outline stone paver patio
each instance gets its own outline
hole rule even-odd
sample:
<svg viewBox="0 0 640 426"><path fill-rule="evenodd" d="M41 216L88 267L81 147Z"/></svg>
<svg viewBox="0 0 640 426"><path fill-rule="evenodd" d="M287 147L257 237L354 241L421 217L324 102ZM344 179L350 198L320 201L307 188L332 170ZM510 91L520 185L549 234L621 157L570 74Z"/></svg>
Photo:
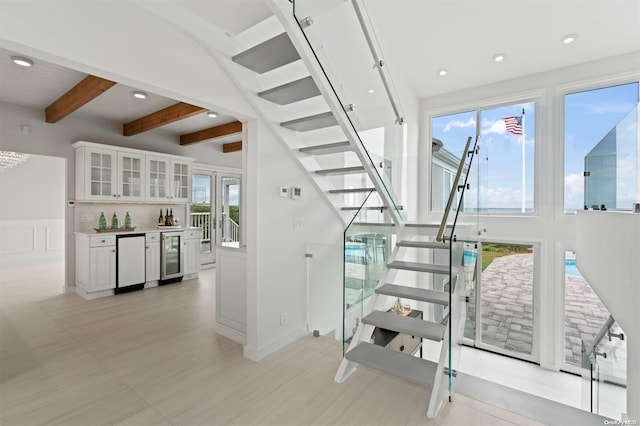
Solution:
<svg viewBox="0 0 640 426"><path fill-rule="evenodd" d="M482 304L482 342L505 350L531 355L533 327L533 253L507 255L497 258L483 271L482 280L483 291ZM581 340L590 344L609 316L608 312L592 289L582 277L573 275L565 275L565 331L567 338L565 342L565 358L567 363L581 366ZM465 337L474 338L476 309L474 288L471 292L467 312L467 322L465 328Z"/></svg>

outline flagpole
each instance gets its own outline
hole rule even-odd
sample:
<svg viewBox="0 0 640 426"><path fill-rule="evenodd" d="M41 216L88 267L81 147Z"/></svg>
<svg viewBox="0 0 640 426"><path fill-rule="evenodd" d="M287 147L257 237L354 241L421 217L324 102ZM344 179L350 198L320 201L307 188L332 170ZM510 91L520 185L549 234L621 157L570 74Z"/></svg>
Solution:
<svg viewBox="0 0 640 426"><path fill-rule="evenodd" d="M522 112L522 169L522 175L521 179L522 183L522 187L521 194L522 192L521 208L521 212L525 214L525 134L526 136L525 127L525 111L523 107Z"/></svg>

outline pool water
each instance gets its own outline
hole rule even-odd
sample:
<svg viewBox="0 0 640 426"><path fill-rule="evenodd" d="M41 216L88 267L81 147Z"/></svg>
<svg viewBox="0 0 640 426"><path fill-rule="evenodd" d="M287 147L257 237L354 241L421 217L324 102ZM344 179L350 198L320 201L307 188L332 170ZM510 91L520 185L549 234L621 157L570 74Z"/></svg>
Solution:
<svg viewBox="0 0 640 426"><path fill-rule="evenodd" d="M576 260L574 259L565 259L565 275L577 276L582 277L582 276L578 269L576 265Z"/></svg>

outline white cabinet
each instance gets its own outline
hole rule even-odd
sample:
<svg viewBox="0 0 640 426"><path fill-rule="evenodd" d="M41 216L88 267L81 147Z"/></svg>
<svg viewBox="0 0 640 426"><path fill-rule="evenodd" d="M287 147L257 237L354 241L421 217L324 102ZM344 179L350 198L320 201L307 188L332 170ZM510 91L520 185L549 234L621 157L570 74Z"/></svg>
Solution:
<svg viewBox="0 0 640 426"><path fill-rule="evenodd" d="M82 147L76 150L76 199L82 201L82 200L101 201L112 201L116 197L117 191L116 182L117 170L117 153L115 150L92 147Z"/></svg>
<svg viewBox="0 0 640 426"><path fill-rule="evenodd" d="M73 144L76 149L76 201L82 201L189 203L191 193L191 158L111 146L80 141Z"/></svg>
<svg viewBox="0 0 640 426"><path fill-rule="evenodd" d="M79 233L76 237L76 281L77 293L86 298L93 298L113 294L116 284L116 240L114 235L104 236L90 236Z"/></svg>
<svg viewBox="0 0 640 426"><path fill-rule="evenodd" d="M146 282L158 281L160 278L160 232L146 233L146 255L145 259L146 265Z"/></svg>
<svg viewBox="0 0 640 426"><path fill-rule="evenodd" d="M144 190L145 174L144 168L145 164L145 155L127 152L122 152L112 149L93 147L81 147L76 150L76 199L80 201L143 201L145 196Z"/></svg>
<svg viewBox="0 0 640 426"><path fill-rule="evenodd" d="M166 158L157 156L146 156L147 179L146 194L147 201L152 201L165 202L169 201L176 202L189 202L190 196L191 174L191 165L190 161Z"/></svg>
<svg viewBox="0 0 640 426"><path fill-rule="evenodd" d="M189 230L185 231L184 240L184 275L197 274L200 268L200 241L201 229Z"/></svg>
<svg viewBox="0 0 640 426"><path fill-rule="evenodd" d="M145 198L145 155L126 152L118 152L118 183L117 185L118 191L117 195L118 201L143 201Z"/></svg>

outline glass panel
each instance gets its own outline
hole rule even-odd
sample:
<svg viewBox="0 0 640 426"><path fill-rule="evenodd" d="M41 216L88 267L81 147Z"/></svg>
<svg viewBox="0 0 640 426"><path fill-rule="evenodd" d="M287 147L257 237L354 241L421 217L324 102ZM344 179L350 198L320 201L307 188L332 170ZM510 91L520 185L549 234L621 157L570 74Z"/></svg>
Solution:
<svg viewBox="0 0 640 426"><path fill-rule="evenodd" d="M236 247L240 247L240 221L239 217L240 213L240 177L233 177L225 176L221 178L221 211L222 215L221 220L221 244L225 246Z"/></svg>
<svg viewBox="0 0 640 426"><path fill-rule="evenodd" d="M91 153L90 158L91 166L93 167L97 167L101 166L101 155L98 153Z"/></svg>
<svg viewBox="0 0 640 426"><path fill-rule="evenodd" d="M111 181L111 169L103 169L102 174L102 180L105 181Z"/></svg>
<svg viewBox="0 0 640 426"><path fill-rule="evenodd" d="M190 226L195 227L200 227L202 230L200 246L200 251L203 255L210 254L208 261L201 255L201 261L203 264L215 262L214 248L216 243L215 236L216 231L214 210L211 203L214 199L212 192L212 175L200 175L194 173L192 176L192 190L190 212L191 219Z"/></svg>
<svg viewBox="0 0 640 426"><path fill-rule="evenodd" d="M101 180L101 169L96 167L92 167L91 170L91 180L93 181L97 181Z"/></svg>
<svg viewBox="0 0 640 426"><path fill-rule="evenodd" d="M111 184L109 183L103 183L102 186L102 192L100 195L108 195L112 194L111 188Z"/></svg>
<svg viewBox="0 0 640 426"><path fill-rule="evenodd" d="M126 170L131 170L132 166L132 164L131 157L125 157L127 156L123 157L123 169Z"/></svg>
<svg viewBox="0 0 640 426"><path fill-rule="evenodd" d="M481 144L484 169L480 170L483 175L480 179L488 185L480 187L481 199L485 200L486 204L480 206L482 212L490 214L509 213L532 213L534 209L534 153L535 131L535 105L533 101L528 103L505 106L480 111L478 120L481 124Z"/></svg>
<svg viewBox="0 0 640 426"><path fill-rule="evenodd" d="M91 195L101 195L100 188L101 188L101 184L98 182L91 182Z"/></svg>
<svg viewBox="0 0 640 426"><path fill-rule="evenodd" d="M403 216L400 206L415 200L401 199L402 189L402 179L393 177L402 175L405 162L392 160L404 156L403 148L404 126L397 124L404 121L402 108L391 79L384 66L372 67L372 63L379 63L382 58L381 52L372 30L364 30L371 27L365 5L361 3L349 2L321 2L309 0L294 0L293 5L294 18L298 21L310 16L313 18L313 25L304 28L305 37L323 71L337 101L343 107L344 115L364 151L364 161L372 166L378 175L399 216ZM349 37L334 37L336 27L355 29ZM366 33L371 34L368 41ZM370 47L376 52L371 52Z"/></svg>
<svg viewBox="0 0 640 426"><path fill-rule="evenodd" d="M367 193L369 196L355 213L354 217L344 233L344 263L343 296L343 327L342 334L345 352L350 343L363 317L369 313L372 307L368 303L379 284L389 256L391 244L395 244L395 228L389 215L385 213L380 213L379 200L374 198L372 193Z"/></svg>
<svg viewBox="0 0 640 426"><path fill-rule="evenodd" d="M475 141L476 133L476 111L471 111L431 118L432 142L432 198L431 203L433 211L440 212L444 211L458 166L463 155L467 140L471 136ZM468 211L476 204L473 193L466 193L465 198L465 203ZM469 180L470 186L475 188L475 173L470 173Z"/></svg>
<svg viewBox="0 0 640 426"><path fill-rule="evenodd" d="M180 272L181 265L180 264L180 236L169 236L165 237L166 257L165 270L167 275L175 274Z"/></svg>
<svg viewBox="0 0 640 426"><path fill-rule="evenodd" d="M483 243L481 253L482 268L481 281L481 342L485 345L497 349L501 352L509 352L517 354L532 355L533 345L533 283L534 259L533 246L496 243Z"/></svg>
<svg viewBox="0 0 640 426"><path fill-rule="evenodd" d="M627 84L565 95L565 175L564 206L565 213L575 213L576 210L604 204L607 209L630 209L633 202L640 198L640 188L638 188L638 152L640 148L638 121L639 83Z"/></svg>

